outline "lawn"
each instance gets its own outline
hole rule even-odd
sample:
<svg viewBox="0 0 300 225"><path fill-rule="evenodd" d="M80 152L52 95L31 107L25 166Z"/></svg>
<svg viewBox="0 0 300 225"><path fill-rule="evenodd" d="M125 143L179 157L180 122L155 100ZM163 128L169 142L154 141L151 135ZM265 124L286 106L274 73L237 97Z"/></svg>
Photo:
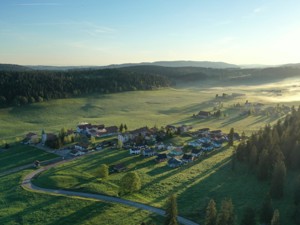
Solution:
<svg viewBox="0 0 300 225"><path fill-rule="evenodd" d="M230 158L233 150L224 146L223 150L216 150L209 155L193 163L177 169L172 169L167 167L166 163L155 163L152 157L148 158L144 158L140 156L130 156L127 151L113 150L105 150L97 154L85 157L50 170L42 174L35 182L41 186L53 188L71 189L77 191L98 193L116 196L118 195L119 180L125 173L119 173L111 174L108 179L103 181L97 177L97 171L102 163L110 164L123 163L128 166L128 171L136 171L141 177L143 183L141 192L131 195L122 196L128 199L145 203L158 207L163 207L166 200L170 193L176 193L178 197L178 203L179 213L184 216L202 224L206 205L210 198L215 199L219 207L222 199L228 197L232 198L236 211L238 219L241 219L242 211L247 205L253 206L258 211L263 198L267 192L269 187L267 183L261 183L257 181L256 177L251 174L249 170L242 165L238 165L235 171L231 170ZM286 196L281 203L275 201L274 205L279 208L282 217L286 219L286 224L290 224L290 209L292 205L292 193L291 188L292 176L289 176L290 181L288 183Z"/></svg>
<svg viewBox="0 0 300 225"><path fill-rule="evenodd" d="M163 218L154 214L141 210L116 204L109 203L98 201L91 201L65 197L34 193L24 190L20 186L20 182L23 176L31 171L27 170L20 172L5 176L0 178L0 224L13 225L19 225L17 224L28 225L32 224L39 225L49 225L82 224L125 225L139 224L144 221L152 224L162 224Z"/></svg>
<svg viewBox="0 0 300 225"><path fill-rule="evenodd" d="M55 158L57 157L57 155L51 154L33 147L25 145L24 145L19 144L11 146L8 150L1 152L0 153L0 173L16 167L26 165L32 163L36 160L42 161Z"/></svg>
<svg viewBox="0 0 300 225"><path fill-rule="evenodd" d="M244 131L250 133L258 129L266 123L271 123L276 119L255 116L245 117L239 117L239 110L231 110L232 105L238 102L243 104L246 100L253 101L258 101L267 104L276 104L262 99L263 95L260 91L252 90L244 90L244 87L226 88L227 89L213 87L209 88L188 88L168 88L159 90L130 92L102 95L93 95L80 98L76 98L53 100L46 102L33 104L25 106L0 109L0 142L4 140L14 141L17 138L21 138L29 131L41 134L42 128L47 132L57 132L63 127L74 129L79 122L88 122L108 125L106 126L117 125L126 123L130 130L147 125L151 127L155 125L159 126L164 126L168 124L193 124L196 128L205 127L209 127L212 129L222 129L227 131L232 127L239 131ZM228 117L221 119L193 119L192 115L197 113L201 110L212 110L214 106L215 96L217 93L221 95L224 92L229 93L236 92L247 93L247 95L236 99L224 100L223 105Z"/></svg>

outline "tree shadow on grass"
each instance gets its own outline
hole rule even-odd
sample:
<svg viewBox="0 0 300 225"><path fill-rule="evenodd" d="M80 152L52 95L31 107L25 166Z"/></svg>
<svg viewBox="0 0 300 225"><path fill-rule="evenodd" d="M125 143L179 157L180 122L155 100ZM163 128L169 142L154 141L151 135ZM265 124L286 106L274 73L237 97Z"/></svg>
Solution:
<svg viewBox="0 0 300 225"><path fill-rule="evenodd" d="M83 222L88 220L96 216L113 207L113 205L108 203L106 204L105 204L97 202L94 203L89 205L76 211L73 213L64 217L60 217L52 222L53 223L49 223L49 225L68 224L77 225L84 223Z"/></svg>
<svg viewBox="0 0 300 225"><path fill-rule="evenodd" d="M224 127L239 121L244 119L248 116L235 116L237 117L232 117L232 118L224 122L223 122L221 127Z"/></svg>

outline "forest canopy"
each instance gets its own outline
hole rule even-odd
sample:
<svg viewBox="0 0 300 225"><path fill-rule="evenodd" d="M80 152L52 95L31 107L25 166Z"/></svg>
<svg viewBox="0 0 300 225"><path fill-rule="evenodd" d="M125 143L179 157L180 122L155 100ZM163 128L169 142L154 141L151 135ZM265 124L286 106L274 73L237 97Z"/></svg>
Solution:
<svg viewBox="0 0 300 225"><path fill-rule="evenodd" d="M81 70L59 71L0 71L0 106L3 107L11 105L22 105L30 103L39 102L46 100L61 98L66 98L94 93L110 93L126 91L143 90L149 90L154 88L170 86L170 82L168 78L162 76L136 72L122 71L115 69L105 69L101 70Z"/></svg>

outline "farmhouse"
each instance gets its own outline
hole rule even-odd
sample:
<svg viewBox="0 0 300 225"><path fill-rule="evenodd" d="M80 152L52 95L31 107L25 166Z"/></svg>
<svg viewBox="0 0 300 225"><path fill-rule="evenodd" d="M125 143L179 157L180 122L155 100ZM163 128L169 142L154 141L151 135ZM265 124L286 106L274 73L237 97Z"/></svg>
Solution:
<svg viewBox="0 0 300 225"><path fill-rule="evenodd" d="M43 133L42 136L42 143L44 146L46 142L49 141L56 141L58 139L57 135L56 135L52 133Z"/></svg>
<svg viewBox="0 0 300 225"><path fill-rule="evenodd" d="M156 155L157 153L154 149L148 148L150 149L145 149L143 152L143 156L144 156L148 157Z"/></svg>
<svg viewBox="0 0 300 225"><path fill-rule="evenodd" d="M37 134L35 133L30 132L26 134L24 139L23 142L25 144L34 144L39 142L39 139Z"/></svg>
<svg viewBox="0 0 300 225"><path fill-rule="evenodd" d="M197 117L202 118L207 118L211 116L211 113L207 111L200 111L197 116Z"/></svg>
<svg viewBox="0 0 300 225"><path fill-rule="evenodd" d="M178 126L178 130L180 134L186 133L187 132L192 129L192 126L183 125L179 127Z"/></svg>
<svg viewBox="0 0 300 225"><path fill-rule="evenodd" d="M172 168L175 168L180 166L184 163L180 160L175 158L172 158L168 160L168 166Z"/></svg>
<svg viewBox="0 0 300 225"><path fill-rule="evenodd" d="M203 152L199 149L192 149L192 150L191 154L195 157L199 157L202 153Z"/></svg>
<svg viewBox="0 0 300 225"><path fill-rule="evenodd" d="M125 171L127 168L126 169L125 165L121 164L118 164L113 167L114 171L119 172Z"/></svg>
<svg viewBox="0 0 300 225"><path fill-rule="evenodd" d="M131 154L136 154L136 155L141 153L141 150L138 148L132 148L134 149L130 149L129 152Z"/></svg>
<svg viewBox="0 0 300 225"><path fill-rule="evenodd" d="M77 143L79 144L75 144L74 149L75 147L75 151L76 150L82 151L87 150L88 146L88 144L86 143Z"/></svg>
<svg viewBox="0 0 300 225"><path fill-rule="evenodd" d="M195 161L194 160L194 156L191 154L184 154L181 159L183 161L181 162L188 163Z"/></svg>
<svg viewBox="0 0 300 225"><path fill-rule="evenodd" d="M156 159L154 159L158 162L162 162L167 160L168 158L166 153L160 153L162 154L158 154Z"/></svg>

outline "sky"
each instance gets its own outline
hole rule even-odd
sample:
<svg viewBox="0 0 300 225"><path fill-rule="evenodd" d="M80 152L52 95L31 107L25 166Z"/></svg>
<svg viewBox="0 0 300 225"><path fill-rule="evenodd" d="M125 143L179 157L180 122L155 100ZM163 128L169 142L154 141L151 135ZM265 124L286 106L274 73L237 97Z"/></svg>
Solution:
<svg viewBox="0 0 300 225"><path fill-rule="evenodd" d="M7 63L27 65L101 65L144 62L180 60L211 61L221 61L236 64L261 64L270 65L290 63L300 63L300 0L294 0L141 0L0 0L0 63Z"/></svg>

